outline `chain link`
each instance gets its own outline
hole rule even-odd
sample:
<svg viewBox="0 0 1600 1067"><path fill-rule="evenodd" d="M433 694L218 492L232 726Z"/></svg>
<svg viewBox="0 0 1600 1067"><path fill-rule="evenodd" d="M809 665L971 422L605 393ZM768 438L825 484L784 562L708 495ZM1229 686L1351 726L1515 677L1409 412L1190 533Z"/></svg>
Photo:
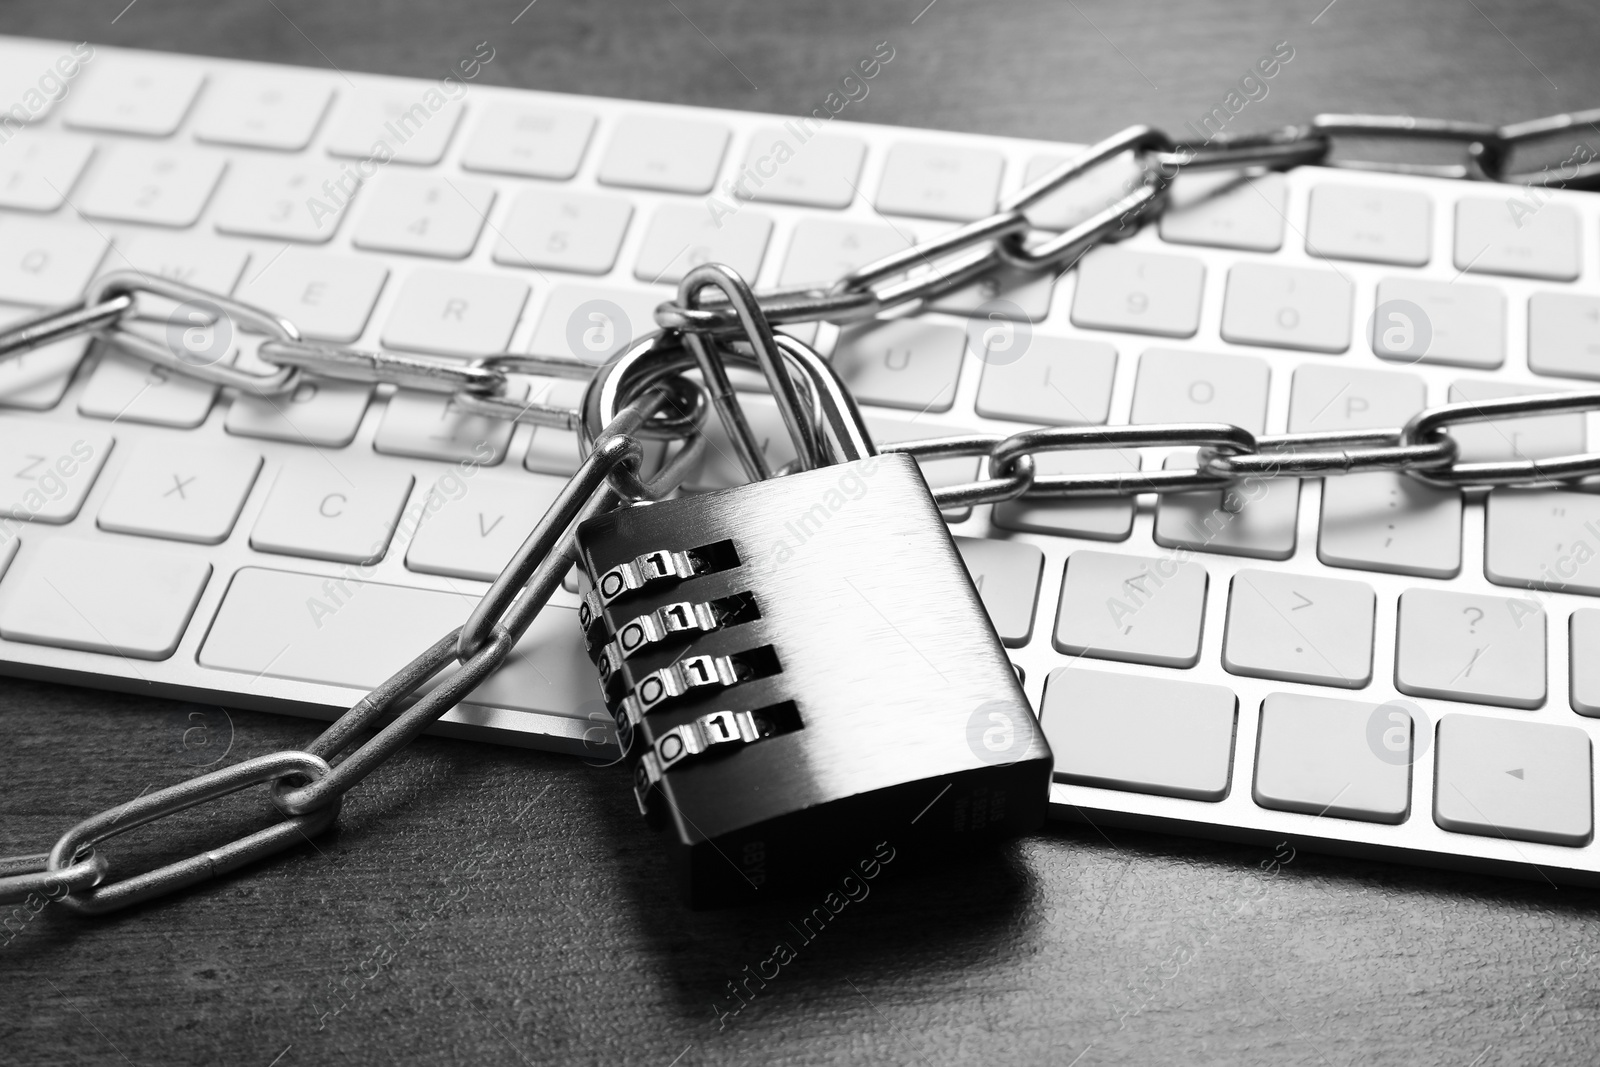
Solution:
<svg viewBox="0 0 1600 1067"><path fill-rule="evenodd" d="M821 357L771 326L816 321L847 323L915 310L996 270L1064 272L1094 246L1127 237L1164 208L1172 180L1185 170L1320 164L1523 184L1588 187L1600 183L1600 160L1577 145L1560 170L1511 170L1518 149L1600 121L1599 109L1502 126L1402 117L1324 114L1305 125L1182 146L1152 127L1134 126L1089 148L1002 201L995 214L855 269L832 286L754 294L736 273L717 264L696 268L655 314L660 329L599 366L580 360L497 354L466 362L307 342L290 321L228 297L135 272L112 272L93 281L83 299L0 330L0 360L86 333L175 373L253 396L283 396L308 378L370 383L447 394L451 405L470 414L579 431L589 450L578 471L468 618L348 710L303 751L281 752L210 772L95 815L65 832L49 853L0 858L0 902L57 900L85 914L108 911L182 888L287 847L332 825L344 794L479 685L510 653L570 567L571 536L579 522L629 501L657 499L672 491L703 457L702 422L714 404L749 475L769 475L722 365L730 360L763 370L801 455L778 474L820 463L824 438L862 455L872 453L853 400ZM1403 427L1358 432L1257 435L1227 423L1043 428L1010 435L964 434L883 447L922 458L979 457L983 477L933 491L940 506L954 508L1018 499L1217 491L1251 478L1336 476L1357 471L1392 470L1440 486L1553 485L1600 475L1600 453L1492 463L1462 463L1448 428L1465 423L1600 409L1600 389L1453 404L1424 411ZM155 870L106 884L108 865L95 844L143 824L263 782L286 819L256 833ZM1114 202L1064 232L1042 231L1028 212L1093 169L1130 153L1141 174ZM1043 475L1036 457L1058 451L1147 447L1196 450L1192 468ZM1380 163L1334 157L1336 143L1347 138L1461 144L1461 163ZM507 391L514 373L591 380L581 409L514 399ZM227 344L190 345L187 330L225 327L262 333L257 372L223 364ZM141 296L176 301L183 316L168 315L165 339L135 327ZM657 476L642 476L640 437L682 442ZM698 369L703 385L682 376Z"/></svg>

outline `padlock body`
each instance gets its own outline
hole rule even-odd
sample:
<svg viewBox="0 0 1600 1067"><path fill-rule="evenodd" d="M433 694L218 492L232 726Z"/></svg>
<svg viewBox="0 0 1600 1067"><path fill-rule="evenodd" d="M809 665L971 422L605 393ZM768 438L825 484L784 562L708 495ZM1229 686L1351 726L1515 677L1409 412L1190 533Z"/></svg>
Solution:
<svg viewBox="0 0 1600 1067"><path fill-rule="evenodd" d="M701 907L781 892L869 855L878 843L930 852L958 841L1014 834L1038 826L1045 814L1052 755L914 459L892 453L699 496L621 509L586 522L577 537L589 580L616 594L628 562L666 550L696 558L692 576L647 576L603 604L592 594L591 649L611 648L604 689L638 770L640 805L666 832L676 877L690 902ZM640 708L640 686L657 697L663 676L697 684L684 665L724 674ZM697 754L683 755L681 738L692 735L716 741ZM693 725L722 711L746 716L712 719L713 730ZM717 734L743 728L746 739L722 740Z"/></svg>

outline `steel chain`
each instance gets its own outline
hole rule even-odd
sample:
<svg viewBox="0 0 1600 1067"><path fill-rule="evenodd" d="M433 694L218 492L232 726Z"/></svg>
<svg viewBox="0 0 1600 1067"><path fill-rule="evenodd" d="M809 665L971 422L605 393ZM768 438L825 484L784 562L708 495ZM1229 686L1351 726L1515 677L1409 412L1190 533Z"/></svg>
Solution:
<svg viewBox="0 0 1600 1067"><path fill-rule="evenodd" d="M0 858L0 903L59 900L80 913L101 913L180 889L283 849L332 825L344 794L469 693L502 663L562 579L575 525L626 500L658 498L672 491L701 458L708 390L751 476L767 473L721 364L726 357L757 363L778 386L778 404L808 453L781 473L816 464L824 428L811 419L815 388L829 389L840 406L854 404L820 359L770 325L816 321L846 323L916 309L995 270L1065 271L1094 246L1128 236L1164 207L1172 180L1183 170L1322 164L1531 185L1589 187L1600 183L1600 159L1568 157L1571 173L1509 169L1518 147L1600 121L1600 109L1502 126L1400 117L1322 114L1307 125L1242 136L1218 136L1196 150L1142 125L1101 141L1004 200L993 215L852 271L830 288L754 294L734 272L718 265L697 268L655 315L663 331L628 350L631 378L602 364L582 411L508 397L509 374L594 379L597 366L582 360L494 354L467 363L305 341L291 322L228 297L126 270L99 277L80 301L0 330L0 360L85 332L180 375L259 397L292 393L307 376L447 393L451 404L475 415L584 432L591 446L578 471L467 620L358 702L302 751L281 752L222 768L104 811L67 831L49 853ZM1600 389L1453 404L1426 410L1395 430L1258 435L1224 423L1029 429L1009 437L971 433L883 447L923 458L981 457L986 477L934 491L942 507L970 506L1016 499L1217 491L1249 478L1334 476L1358 471L1393 470L1441 486L1551 485L1600 474L1600 454L1489 463L1462 463L1448 428L1461 423L1600 409ZM93 845L140 825L263 782L286 819L215 850L108 884L106 859ZM192 328L239 324L265 336L256 353L265 370L240 369L140 331L135 323L141 294L178 302ZM1028 211L1090 170L1131 152L1141 175L1116 201L1065 232L1049 233L1033 225ZM1054 451L1142 447L1193 448L1192 469L1041 475L1036 457ZM1336 140L1347 137L1452 142L1464 146L1459 164L1375 163L1328 158ZM682 440L681 448L652 481L640 471L640 437ZM783 389L792 376L773 372L781 356L813 372L812 384ZM591 435L594 412L618 412ZM681 376L690 367L700 370L704 387Z"/></svg>

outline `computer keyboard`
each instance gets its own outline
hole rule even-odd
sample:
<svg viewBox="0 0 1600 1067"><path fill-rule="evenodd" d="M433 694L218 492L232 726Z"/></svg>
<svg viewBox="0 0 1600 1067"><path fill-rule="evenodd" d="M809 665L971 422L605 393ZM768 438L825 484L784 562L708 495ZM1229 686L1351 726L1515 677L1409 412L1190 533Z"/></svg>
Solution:
<svg viewBox="0 0 1600 1067"><path fill-rule="evenodd" d="M946 514L1057 756L1051 808L1059 816L1574 881L1600 881L1593 827L1592 740L1600 703L1600 497L1569 491L1440 490L1390 473L1131 500L1021 501ZM0 317L73 300L99 272L132 268L225 293L289 317L309 337L446 356L611 349L653 328L652 310L695 263L724 261L762 288L814 284L990 212L999 198L1073 154L1070 145L849 123L822 127L765 180L736 182L792 133L782 117L550 94L480 85L421 109L433 82L97 47L58 100L0 128ZM432 395L319 380L282 399L239 397L76 339L0 364L0 529L0 665L9 673L328 718L462 620L577 464L573 434L476 418ZM1590 195L1306 166L1284 174L1181 176L1161 220L1058 277L1002 276L949 295L912 320L794 329L831 359L855 393L879 442L1054 424L1231 422L1257 433L1397 427L1425 405L1576 387L1600 377L1600 207ZM505 667L435 729L456 736L590 754L608 718L580 641L572 584L558 592ZM1452 429L1467 460L1548 456L1585 450L1591 416L1555 415ZM1117 198L1133 164L1122 159L1038 206L1035 223L1064 229ZM1112 449L1041 455L1042 473L1193 466L1192 451ZM752 390L744 404L774 467L793 455L771 399ZM3 38L0 69L45 72L72 46ZM742 481L719 426L693 490ZM976 459L924 462L933 486L971 479ZM525 377L516 395L571 401L575 383ZM225 358L257 371L259 337L240 331ZM140 309L154 337L172 328L160 302ZM1000 297L1029 323L989 318Z"/></svg>

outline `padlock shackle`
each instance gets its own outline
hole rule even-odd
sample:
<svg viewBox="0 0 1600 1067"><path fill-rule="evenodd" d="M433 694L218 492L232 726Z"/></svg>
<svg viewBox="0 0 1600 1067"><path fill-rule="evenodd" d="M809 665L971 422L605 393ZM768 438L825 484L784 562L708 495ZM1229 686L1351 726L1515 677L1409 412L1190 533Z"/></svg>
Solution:
<svg viewBox="0 0 1600 1067"><path fill-rule="evenodd" d="M795 467L802 471L823 464L822 451L811 409L802 405L799 391L785 368L772 328L748 283L733 269L721 263L707 263L694 267L680 281L677 302L690 310L699 308L704 291L715 289L725 297L735 314L792 441L796 456ZM727 375L721 354L725 350L708 336L686 331L682 340L700 367L704 386L723 421L730 440L749 478L762 481L772 474Z"/></svg>
<svg viewBox="0 0 1600 1067"><path fill-rule="evenodd" d="M586 391L583 404L582 438L585 453L598 434L637 393L658 381L700 367L699 362L683 343L683 335L672 331L647 334L599 370ZM878 454L857 405L833 367L806 344L785 334L774 334L776 347L788 367L799 373L810 394L801 409L810 412L819 407L822 423L828 432L819 436L831 462L848 462ZM721 362L758 370L756 357L715 342Z"/></svg>

